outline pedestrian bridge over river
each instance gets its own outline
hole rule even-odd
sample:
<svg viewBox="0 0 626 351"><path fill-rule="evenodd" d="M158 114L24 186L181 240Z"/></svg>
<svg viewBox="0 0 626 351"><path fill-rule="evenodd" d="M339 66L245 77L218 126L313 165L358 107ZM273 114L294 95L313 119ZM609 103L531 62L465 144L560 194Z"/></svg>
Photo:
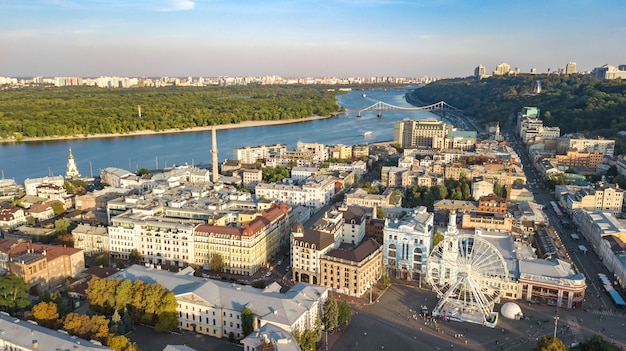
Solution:
<svg viewBox="0 0 626 351"><path fill-rule="evenodd" d="M392 105L381 101L377 101L377 102L369 106L362 109L354 110L345 110L344 113L357 113L357 117L361 117L361 112L369 112L374 111L378 112L378 117L381 117L383 111L424 111L443 112L447 112L462 113L463 111L443 101L438 102L430 105L417 107L405 107Z"/></svg>

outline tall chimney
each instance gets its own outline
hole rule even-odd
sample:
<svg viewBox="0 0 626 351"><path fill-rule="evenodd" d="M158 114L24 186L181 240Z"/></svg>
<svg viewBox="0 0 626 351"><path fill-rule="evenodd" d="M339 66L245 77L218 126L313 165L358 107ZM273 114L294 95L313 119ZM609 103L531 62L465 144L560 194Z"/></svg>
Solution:
<svg viewBox="0 0 626 351"><path fill-rule="evenodd" d="M211 152L212 156L212 182L217 184L218 180L218 171L219 167L218 162L218 152L217 147L216 130L214 126L212 128L212 148Z"/></svg>

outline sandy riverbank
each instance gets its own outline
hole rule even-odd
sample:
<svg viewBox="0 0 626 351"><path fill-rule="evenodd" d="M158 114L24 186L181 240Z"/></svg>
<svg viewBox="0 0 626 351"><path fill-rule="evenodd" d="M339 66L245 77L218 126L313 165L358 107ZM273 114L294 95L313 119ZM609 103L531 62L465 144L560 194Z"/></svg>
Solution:
<svg viewBox="0 0 626 351"><path fill-rule="evenodd" d="M37 138L24 138L18 142L32 142L74 140L100 138L111 138L137 136L144 136L162 134L210 131L213 126L203 126L184 129L170 129L161 131L145 130L126 133L103 134L64 136L45 137ZM282 120L248 121L238 123L218 125L213 127L218 130L253 127L267 126L287 124L300 123L316 120L324 119L333 117L333 115L328 116L312 116L298 119ZM4 139L0 138L0 143L17 143L16 139Z"/></svg>

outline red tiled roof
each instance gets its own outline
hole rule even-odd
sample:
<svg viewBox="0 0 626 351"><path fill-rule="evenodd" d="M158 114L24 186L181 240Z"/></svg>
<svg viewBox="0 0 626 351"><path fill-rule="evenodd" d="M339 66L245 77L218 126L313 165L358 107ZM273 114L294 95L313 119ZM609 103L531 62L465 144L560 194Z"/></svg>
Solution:
<svg viewBox="0 0 626 351"><path fill-rule="evenodd" d="M0 250L7 254L16 255L27 253L29 249L31 253L41 253L46 252L46 258L49 262L61 256L72 255L83 250L64 246L47 245L36 243L25 242L6 239L0 239Z"/></svg>

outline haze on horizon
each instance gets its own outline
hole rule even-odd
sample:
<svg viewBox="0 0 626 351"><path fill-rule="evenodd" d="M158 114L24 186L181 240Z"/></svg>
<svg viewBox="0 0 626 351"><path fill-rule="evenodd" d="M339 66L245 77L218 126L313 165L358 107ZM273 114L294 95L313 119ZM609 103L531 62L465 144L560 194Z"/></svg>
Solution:
<svg viewBox="0 0 626 351"><path fill-rule="evenodd" d="M279 75L284 77L325 76L431 76L454 77L471 75L475 66L483 64L490 73L498 63L505 62L526 72L533 68L541 72L563 68L568 61L576 62L579 70L589 70L607 63L613 65L626 64L626 48L620 41L626 34L626 3L622 0L552 0L546 1L454 0L87 0L0 0L0 76L163 76L248 76Z"/></svg>

